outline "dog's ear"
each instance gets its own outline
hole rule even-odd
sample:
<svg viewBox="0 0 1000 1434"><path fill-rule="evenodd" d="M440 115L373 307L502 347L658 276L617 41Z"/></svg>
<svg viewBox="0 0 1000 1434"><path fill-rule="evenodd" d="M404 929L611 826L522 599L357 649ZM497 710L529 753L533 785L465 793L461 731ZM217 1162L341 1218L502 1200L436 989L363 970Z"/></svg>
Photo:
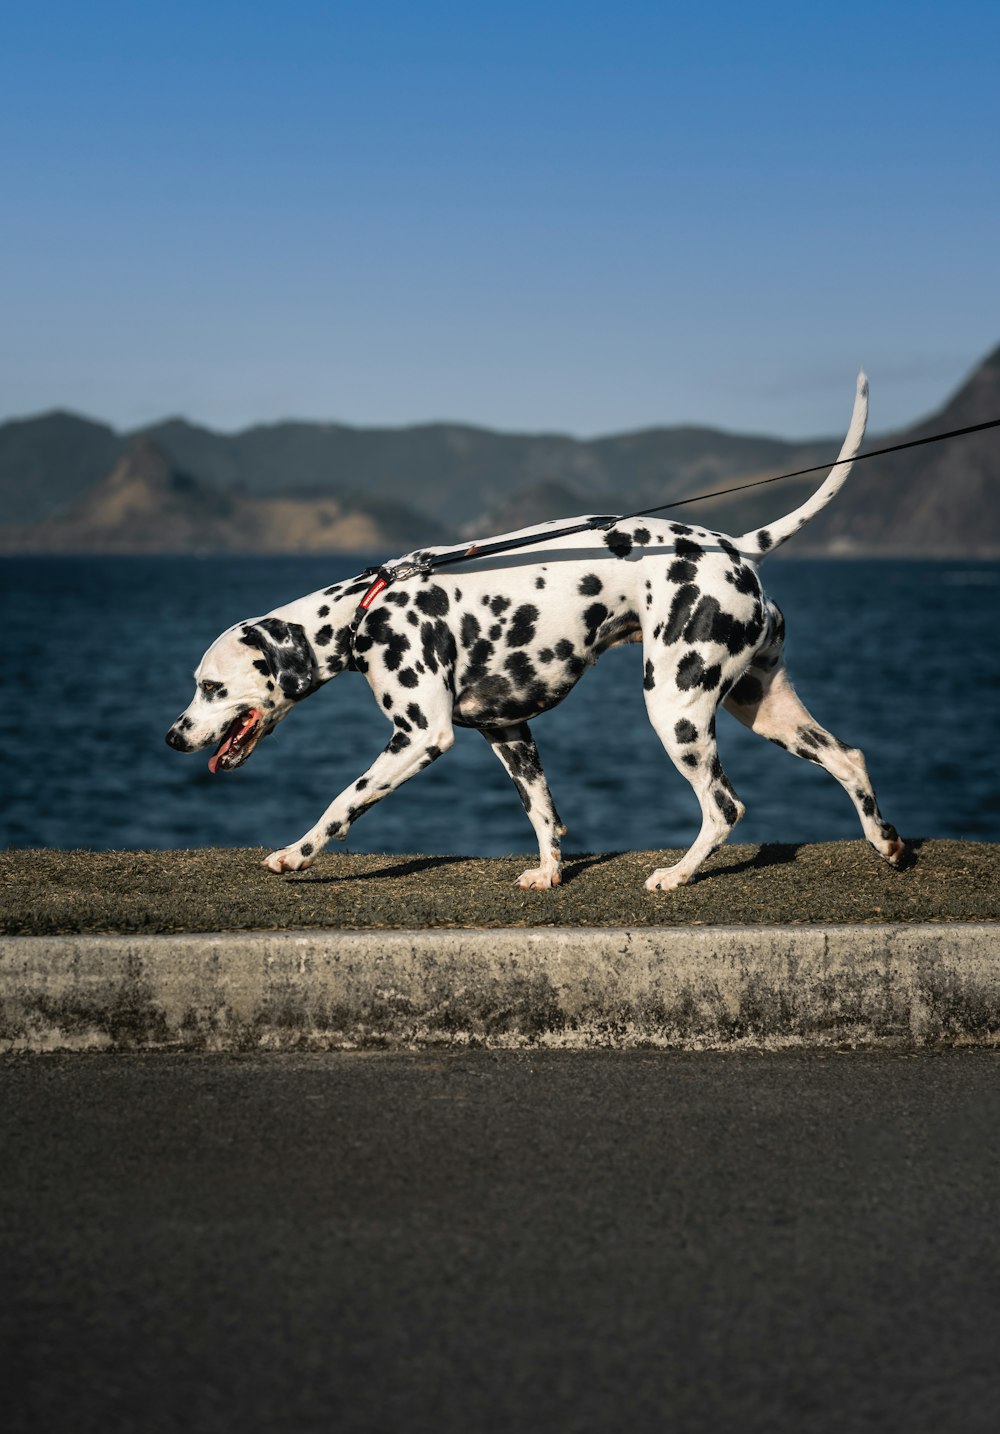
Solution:
<svg viewBox="0 0 1000 1434"><path fill-rule="evenodd" d="M307 696L320 685L316 656L301 625L270 617L266 617L244 626L241 642L260 651L261 657L253 664L276 681L285 697L294 701Z"/></svg>

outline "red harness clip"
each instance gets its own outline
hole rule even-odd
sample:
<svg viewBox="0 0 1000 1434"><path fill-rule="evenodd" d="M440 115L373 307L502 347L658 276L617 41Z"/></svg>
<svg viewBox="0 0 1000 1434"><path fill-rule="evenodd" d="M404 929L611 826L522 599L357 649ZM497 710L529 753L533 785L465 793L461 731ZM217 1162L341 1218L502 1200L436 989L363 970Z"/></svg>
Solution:
<svg viewBox="0 0 1000 1434"><path fill-rule="evenodd" d="M382 590L388 586L387 580L383 577L379 577L372 585L361 600L359 606L362 611L366 611L374 600Z"/></svg>
<svg viewBox="0 0 1000 1434"><path fill-rule="evenodd" d="M377 576L358 604L351 625L352 632L356 632L358 627L371 605L379 594L393 581L396 575L392 570L383 567L372 571L377 571Z"/></svg>

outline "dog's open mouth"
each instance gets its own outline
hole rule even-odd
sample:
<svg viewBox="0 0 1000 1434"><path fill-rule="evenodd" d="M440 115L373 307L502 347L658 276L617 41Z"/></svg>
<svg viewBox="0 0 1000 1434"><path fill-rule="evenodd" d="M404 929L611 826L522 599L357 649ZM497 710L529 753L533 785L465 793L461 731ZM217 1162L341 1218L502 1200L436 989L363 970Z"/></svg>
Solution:
<svg viewBox="0 0 1000 1434"><path fill-rule="evenodd" d="M208 762L209 770L214 774L220 767L226 771L239 765L248 757L260 735L263 714L260 709L251 709L240 714L231 724L218 748Z"/></svg>

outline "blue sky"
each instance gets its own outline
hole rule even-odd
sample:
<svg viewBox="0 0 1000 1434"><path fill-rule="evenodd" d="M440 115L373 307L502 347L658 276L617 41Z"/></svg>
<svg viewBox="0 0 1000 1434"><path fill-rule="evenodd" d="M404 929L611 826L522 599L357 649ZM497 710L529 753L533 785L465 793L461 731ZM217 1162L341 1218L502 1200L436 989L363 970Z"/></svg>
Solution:
<svg viewBox="0 0 1000 1434"><path fill-rule="evenodd" d="M883 431L927 413L1000 341L1000 7L988 3L790 4L504 3L229 3L20 0L6 7L0 56L0 419L62 405L129 428L175 412L223 429L292 416L372 425L452 418L497 427L599 433L687 420L788 436L837 432L846 425L858 365L872 377L872 428Z"/></svg>

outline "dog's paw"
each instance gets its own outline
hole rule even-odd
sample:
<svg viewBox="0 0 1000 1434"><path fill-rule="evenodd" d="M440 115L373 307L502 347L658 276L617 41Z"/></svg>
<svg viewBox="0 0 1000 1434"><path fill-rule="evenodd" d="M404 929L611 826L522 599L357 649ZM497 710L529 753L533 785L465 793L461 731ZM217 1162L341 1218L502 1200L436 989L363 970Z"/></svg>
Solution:
<svg viewBox="0 0 1000 1434"><path fill-rule="evenodd" d="M669 891L689 883L689 878L683 874L679 874L676 868L665 868L654 871L645 882L645 889L649 891Z"/></svg>
<svg viewBox="0 0 1000 1434"><path fill-rule="evenodd" d="M550 872L540 869L530 869L522 873L517 882L518 887L525 890L547 890L562 884L558 868Z"/></svg>
<svg viewBox="0 0 1000 1434"><path fill-rule="evenodd" d="M304 870L311 866L313 859L312 855L305 855L300 847L294 846L272 853L263 861L262 865L271 872L278 874L288 871Z"/></svg>
<svg viewBox="0 0 1000 1434"><path fill-rule="evenodd" d="M898 867L905 863L905 859L907 855L907 850L906 843L901 839L897 837L893 841L891 839L888 851L882 853L885 859L891 866Z"/></svg>

